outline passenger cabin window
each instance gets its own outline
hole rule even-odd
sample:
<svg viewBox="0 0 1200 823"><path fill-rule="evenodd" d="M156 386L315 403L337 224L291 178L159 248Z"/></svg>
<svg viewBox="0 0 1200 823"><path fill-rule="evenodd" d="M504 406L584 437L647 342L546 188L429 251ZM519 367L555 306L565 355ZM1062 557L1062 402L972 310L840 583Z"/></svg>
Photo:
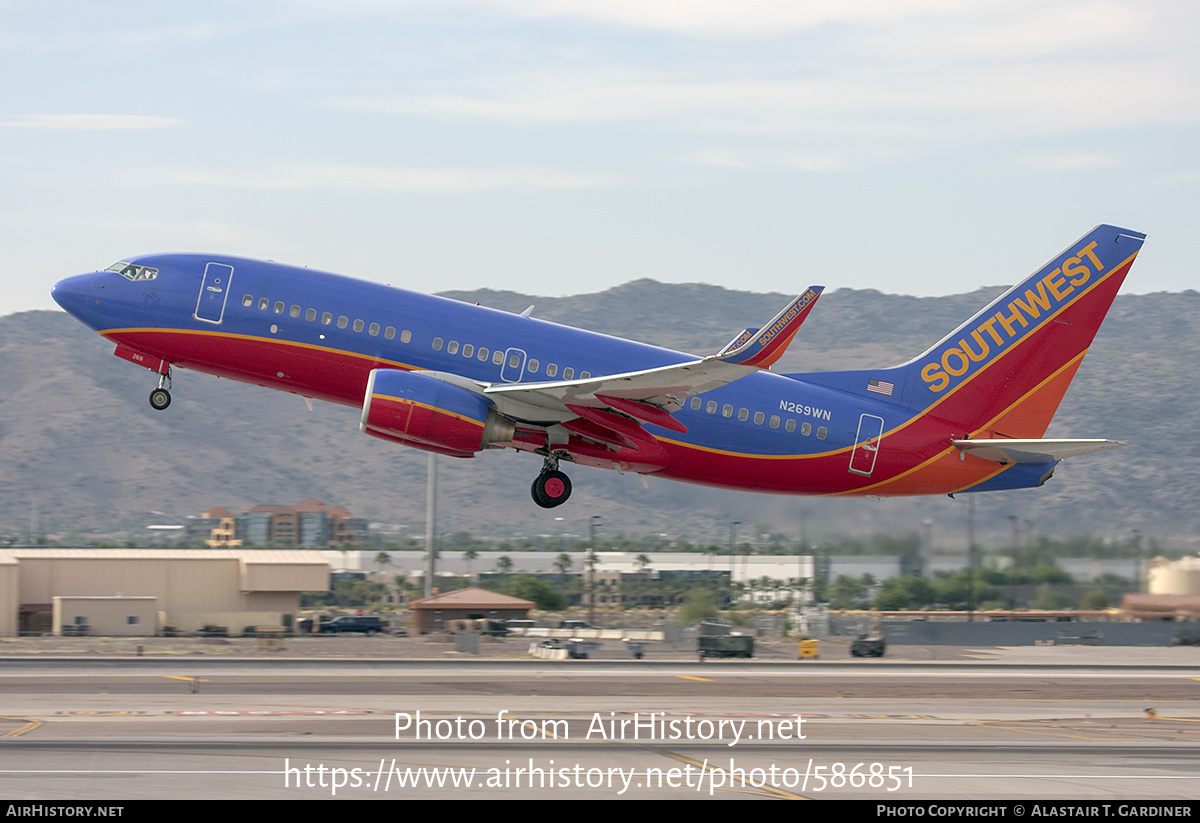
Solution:
<svg viewBox="0 0 1200 823"><path fill-rule="evenodd" d="M492 360L494 364L498 365L502 364L503 360L503 352L496 350L493 355Z"/></svg>
<svg viewBox="0 0 1200 823"><path fill-rule="evenodd" d="M379 332L380 328L379 323L371 323L368 329L368 334L372 336L377 336Z"/></svg>
<svg viewBox="0 0 1200 823"><path fill-rule="evenodd" d="M395 327L388 326L385 330L385 338L389 340L394 339L396 332Z"/></svg>
<svg viewBox="0 0 1200 823"><path fill-rule="evenodd" d="M780 424L780 417L777 415L772 415L770 419L770 427L775 429L779 428Z"/></svg>
<svg viewBox="0 0 1200 823"><path fill-rule="evenodd" d="M403 330L401 334L401 343L409 343L411 340L411 330Z"/></svg>
<svg viewBox="0 0 1200 823"><path fill-rule="evenodd" d="M338 329L345 329L347 326L349 321L347 316L342 315L338 317L337 324Z"/></svg>
<svg viewBox="0 0 1200 823"><path fill-rule="evenodd" d="M519 354L514 354L509 357L508 364L510 368L518 368L521 362L521 358Z"/></svg>
<svg viewBox="0 0 1200 823"><path fill-rule="evenodd" d="M434 337L432 344L432 348L436 351L440 351L443 347L444 343L443 339L439 337Z"/></svg>
<svg viewBox="0 0 1200 823"><path fill-rule="evenodd" d="M360 319L355 319L353 326L353 331L357 332L361 332L364 327L364 322Z"/></svg>
<svg viewBox="0 0 1200 823"><path fill-rule="evenodd" d="M324 312L321 316L321 323L324 325L330 325L332 322L332 314L329 312Z"/></svg>
<svg viewBox="0 0 1200 823"><path fill-rule="evenodd" d="M245 307L252 307L254 300L252 294L245 294L242 300L242 305Z"/></svg>
<svg viewBox="0 0 1200 823"><path fill-rule="evenodd" d="M450 354L454 354L458 353L459 347L458 341L450 341L447 347L447 352Z"/></svg>
<svg viewBox="0 0 1200 823"><path fill-rule="evenodd" d="M827 435L827 428L823 426L819 426L817 430L817 439L822 440L826 439Z"/></svg>
<svg viewBox="0 0 1200 823"><path fill-rule="evenodd" d="M786 432L794 432L796 428L795 420L791 419L788 419L785 425Z"/></svg>
<svg viewBox="0 0 1200 823"><path fill-rule="evenodd" d="M477 353L477 359L482 362L488 360L489 350L485 347L480 347Z"/></svg>
<svg viewBox="0 0 1200 823"><path fill-rule="evenodd" d="M706 413L712 414L716 412L718 403L715 401L711 400L706 403Z"/></svg>
<svg viewBox="0 0 1200 823"><path fill-rule="evenodd" d="M305 311L305 319L310 322L314 321L317 315L316 310L312 308Z"/></svg>
<svg viewBox="0 0 1200 823"><path fill-rule="evenodd" d="M527 361L526 367L526 371L530 373L535 373L538 371L540 364L537 359L531 359Z"/></svg>
<svg viewBox="0 0 1200 823"><path fill-rule="evenodd" d="M587 379L591 377L591 376L590 372L584 371L580 373L580 379Z"/></svg>
<svg viewBox="0 0 1200 823"><path fill-rule="evenodd" d="M748 410L745 408L740 408L738 414L738 419L743 422L747 420L749 416Z"/></svg>
<svg viewBox="0 0 1200 823"><path fill-rule="evenodd" d="M804 436L808 436L812 433L812 428L811 423L805 422L801 427L801 434ZM789 431L794 429L794 423L791 428Z"/></svg>
<svg viewBox="0 0 1200 823"><path fill-rule="evenodd" d="M265 297L259 299L258 304L258 309L266 311L269 307L269 300Z"/></svg>
<svg viewBox="0 0 1200 823"><path fill-rule="evenodd" d="M690 407L694 410L700 409L702 402L700 397L697 396L690 399Z"/></svg>
<svg viewBox="0 0 1200 823"><path fill-rule="evenodd" d="M731 417L733 413L733 408L730 404L725 404L722 409L722 415L727 418Z"/></svg>
<svg viewBox="0 0 1200 823"><path fill-rule="evenodd" d="M760 412L756 412L754 416L754 423L757 425L762 425L764 421L765 417L764 413Z"/></svg>
<svg viewBox="0 0 1200 823"><path fill-rule="evenodd" d="M301 306L293 304L290 308L290 317L296 318L300 316L301 312Z"/></svg>
<svg viewBox="0 0 1200 823"><path fill-rule="evenodd" d="M281 301L277 301L274 306L274 313L279 314L283 314L285 310L285 304Z"/></svg>
<svg viewBox="0 0 1200 823"><path fill-rule="evenodd" d="M463 345L462 350L462 354L464 358L468 358L472 357L474 353L474 349L473 345L468 343Z"/></svg>
<svg viewBox="0 0 1200 823"><path fill-rule="evenodd" d="M552 363L547 365L546 370L547 376L552 377L556 376L557 372L557 365Z"/></svg>
<svg viewBox="0 0 1200 823"><path fill-rule="evenodd" d="M563 380L569 380L573 379L574 375L574 369L570 367L566 367L563 371Z"/></svg>

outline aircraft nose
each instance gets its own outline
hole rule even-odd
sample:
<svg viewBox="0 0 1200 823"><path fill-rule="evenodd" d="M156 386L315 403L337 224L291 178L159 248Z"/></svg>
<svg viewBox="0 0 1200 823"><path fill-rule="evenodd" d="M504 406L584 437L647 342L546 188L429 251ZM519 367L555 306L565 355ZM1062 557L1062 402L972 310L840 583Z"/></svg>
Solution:
<svg viewBox="0 0 1200 823"><path fill-rule="evenodd" d="M92 285L96 273L90 273L66 278L58 282L52 287L51 296L66 311L76 317L81 319L89 307L94 305L94 293Z"/></svg>

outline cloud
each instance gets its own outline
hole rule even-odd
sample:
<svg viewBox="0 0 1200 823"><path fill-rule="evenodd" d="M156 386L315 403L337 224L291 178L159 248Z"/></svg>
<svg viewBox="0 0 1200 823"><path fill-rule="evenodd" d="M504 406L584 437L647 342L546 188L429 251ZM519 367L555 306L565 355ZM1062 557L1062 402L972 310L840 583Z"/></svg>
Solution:
<svg viewBox="0 0 1200 823"><path fill-rule="evenodd" d="M158 116L105 114L36 114L14 121L0 122L0 127L64 130L100 131L168 128L184 124L182 119Z"/></svg>
<svg viewBox="0 0 1200 823"><path fill-rule="evenodd" d="M786 168L806 172L827 172L841 170L855 163L855 159L848 154L828 152L778 152L740 151L724 148L711 148L697 151L684 157L685 161L698 165L734 169Z"/></svg>
<svg viewBox="0 0 1200 823"><path fill-rule="evenodd" d="M1030 158L1027 163L1034 168L1047 171L1075 171L1098 167L1102 167L1118 165L1118 160L1112 156L1100 154L1073 153L1054 156L1042 156Z"/></svg>
<svg viewBox="0 0 1200 823"><path fill-rule="evenodd" d="M887 25L903 19L956 11L964 5L962 0L805 0L742 0L734 4L726 0L555 0L491 0L485 3L468 0L461 5L480 5L491 11L501 8L515 15L537 18L570 18L631 28L693 35L746 36L770 36L837 23L856 21Z"/></svg>
<svg viewBox="0 0 1200 823"><path fill-rule="evenodd" d="M389 167L364 167L329 165L285 165L256 171L240 172L216 171L199 168L178 167L144 170L121 177L124 184L156 184L202 186L269 190L317 190L396 191L420 193L458 193L503 190L529 191L596 188L620 185L622 181L614 176L529 167L504 169L432 169Z"/></svg>

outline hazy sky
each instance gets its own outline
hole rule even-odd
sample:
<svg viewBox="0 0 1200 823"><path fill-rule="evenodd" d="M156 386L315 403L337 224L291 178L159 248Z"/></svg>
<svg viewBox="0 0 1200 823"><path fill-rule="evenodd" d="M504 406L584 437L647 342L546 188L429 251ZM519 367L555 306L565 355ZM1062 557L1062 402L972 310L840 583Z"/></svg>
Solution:
<svg viewBox="0 0 1200 823"><path fill-rule="evenodd" d="M943 294L1014 282L1099 222L1119 224L1151 235L1126 291L1180 290L1197 287L1188 244L1199 237L1200 4L1183 0L971 2L967 0L572 0L260 2L0 2L0 239L6 257L0 313L54 306L47 293L54 280L145 252L210 251L287 261L427 291L489 287L543 294L588 293L641 277L795 293L811 283L913 294Z"/></svg>

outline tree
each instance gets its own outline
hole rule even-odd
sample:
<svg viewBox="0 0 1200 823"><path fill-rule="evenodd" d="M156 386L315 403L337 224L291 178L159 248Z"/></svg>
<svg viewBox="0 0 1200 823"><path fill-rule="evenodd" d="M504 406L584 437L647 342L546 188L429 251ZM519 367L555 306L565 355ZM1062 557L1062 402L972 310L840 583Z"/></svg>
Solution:
<svg viewBox="0 0 1200 823"><path fill-rule="evenodd" d="M509 574L513 567L513 561L506 555L502 555L496 560L495 567L496 571L502 574Z"/></svg>
<svg viewBox="0 0 1200 823"><path fill-rule="evenodd" d="M935 595L933 588L926 579L913 576L891 577L884 581L874 599L874 607L881 611L915 610L933 604Z"/></svg>
<svg viewBox="0 0 1200 823"><path fill-rule="evenodd" d="M866 587L862 579L849 575L841 574L830 584L828 592L830 604L836 609L849 609L861 605L866 595Z"/></svg>
<svg viewBox="0 0 1200 823"><path fill-rule="evenodd" d="M468 563L468 576L473 578L473 563L479 557L479 553L473 548L469 548L463 552L462 558Z"/></svg>
<svg viewBox="0 0 1200 823"><path fill-rule="evenodd" d="M718 612L715 594L709 589L693 589L687 593L684 604L679 608L679 621L685 625L691 625L707 618L715 617Z"/></svg>
<svg viewBox="0 0 1200 823"><path fill-rule="evenodd" d="M534 602L538 609L550 611L563 611L566 607L565 598L562 593L546 581L532 575L524 574L518 574L507 580L502 590L504 594Z"/></svg>

